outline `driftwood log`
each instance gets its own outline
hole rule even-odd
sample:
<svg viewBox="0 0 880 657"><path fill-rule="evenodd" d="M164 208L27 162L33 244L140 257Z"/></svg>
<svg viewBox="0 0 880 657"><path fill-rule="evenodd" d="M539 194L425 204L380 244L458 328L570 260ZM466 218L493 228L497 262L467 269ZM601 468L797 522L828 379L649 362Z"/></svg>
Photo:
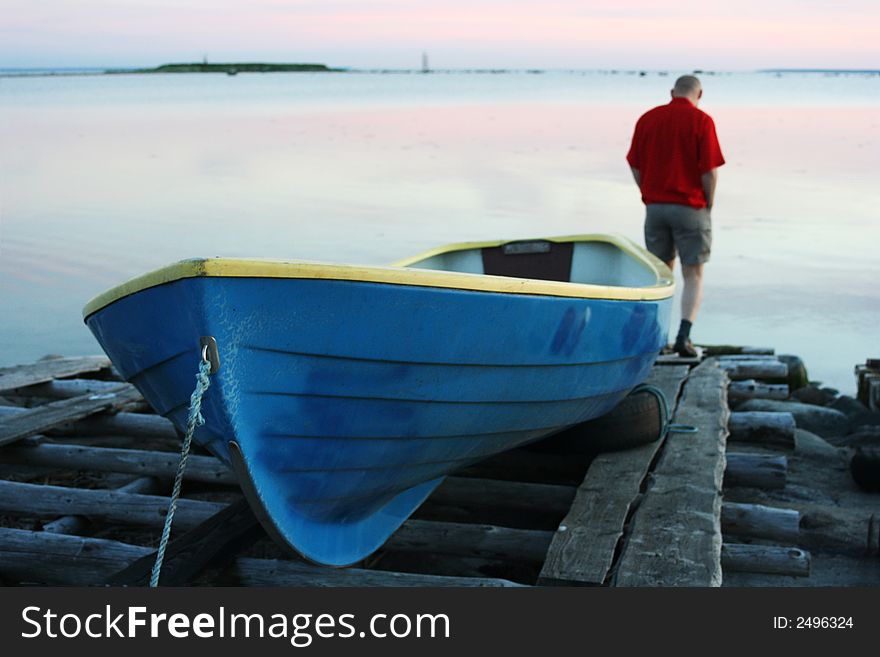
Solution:
<svg viewBox="0 0 880 657"><path fill-rule="evenodd" d="M721 559L723 568L729 571L802 576L810 576L810 555L807 551L794 547L736 544L725 543L722 547Z"/></svg>
<svg viewBox="0 0 880 657"><path fill-rule="evenodd" d="M727 463L724 478L724 486L730 486L749 487L771 489L781 489L785 487L787 476L787 458L782 455L776 456L736 453L727 453L726 458Z"/></svg>
<svg viewBox="0 0 880 657"><path fill-rule="evenodd" d="M89 525L88 519L82 516L68 515L46 523L42 527L43 532L62 534L79 535L86 531ZM113 489L118 492L136 494L152 494L158 492L159 482L153 477L138 477L123 486Z"/></svg>
<svg viewBox="0 0 880 657"><path fill-rule="evenodd" d="M155 438L179 441L179 437L173 424L165 418L154 414L120 412L113 415L98 415L75 421L67 421L52 428L49 434L61 436L113 436L121 444L135 442L142 438ZM23 414L35 409L28 409L0 406L0 422L4 422L9 417Z"/></svg>
<svg viewBox="0 0 880 657"><path fill-rule="evenodd" d="M28 517L55 518L61 515L77 515L106 522L159 528L163 525L169 502L168 497L127 493L109 490L85 489L4 481L0 481L0 513ZM174 520L174 527L182 529L191 529L225 507L225 504L180 498Z"/></svg>
<svg viewBox="0 0 880 657"><path fill-rule="evenodd" d="M754 504L745 504L725 502L722 507L721 517L722 529L725 535L735 535L784 541L796 542L799 537L800 512L792 509L784 509Z"/></svg>
<svg viewBox="0 0 880 657"><path fill-rule="evenodd" d="M784 400L788 398L789 394L789 389L787 384L775 384L763 383L752 380L745 380L743 381L731 381L728 391L728 397L729 401L733 402L750 399L769 399Z"/></svg>
<svg viewBox="0 0 880 657"><path fill-rule="evenodd" d="M30 436L35 435L62 424L75 421L94 414L108 411L117 410L143 398L132 384L120 383L100 394L86 394L71 398L57 401L30 409L25 409L22 413L4 417L0 421L0 445L5 445Z"/></svg>
<svg viewBox="0 0 880 657"><path fill-rule="evenodd" d="M109 448L27 441L20 444L0 450L0 463L18 465L41 466L80 470L122 473L163 478L173 478L177 469L179 454L170 452ZM220 461L212 456L189 455L184 479L206 483L236 484L235 475Z"/></svg>
<svg viewBox="0 0 880 657"><path fill-rule="evenodd" d="M786 412L756 412L732 412L728 422L728 426L730 433L729 440L733 442L750 443L778 446L794 449L795 441L796 424L793 414Z"/></svg>
<svg viewBox="0 0 880 657"><path fill-rule="evenodd" d="M720 367L726 371L731 381L744 381L752 379L785 379L788 374L788 365L774 358L734 358L722 357L718 359Z"/></svg>
<svg viewBox="0 0 880 657"><path fill-rule="evenodd" d="M705 356L745 355L750 356L761 355L772 356L775 352L774 348L766 347L738 346L732 345L699 345L703 348Z"/></svg>
<svg viewBox="0 0 880 657"><path fill-rule="evenodd" d="M109 540L61 535L6 528L0 528L0 576L10 581L56 585L87 586L102 583L109 572L119 571L154 551L150 548ZM487 578L451 577L363 570L358 568L342 569L331 569L295 561L237 558L225 583L248 586L441 586L475 587L520 586L507 580Z"/></svg>

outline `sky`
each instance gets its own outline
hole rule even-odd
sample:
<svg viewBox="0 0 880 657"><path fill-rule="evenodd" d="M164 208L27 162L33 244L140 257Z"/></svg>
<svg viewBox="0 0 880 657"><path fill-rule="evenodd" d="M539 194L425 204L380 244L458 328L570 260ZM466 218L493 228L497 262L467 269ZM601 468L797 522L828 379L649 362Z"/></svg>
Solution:
<svg viewBox="0 0 880 657"><path fill-rule="evenodd" d="M237 61L316 62L351 68L418 68L425 51L433 68L614 68L751 70L758 68L880 68L880 3L876 0L696 0L659 1L635 0L0 0L0 67L146 66L185 61Z"/></svg>

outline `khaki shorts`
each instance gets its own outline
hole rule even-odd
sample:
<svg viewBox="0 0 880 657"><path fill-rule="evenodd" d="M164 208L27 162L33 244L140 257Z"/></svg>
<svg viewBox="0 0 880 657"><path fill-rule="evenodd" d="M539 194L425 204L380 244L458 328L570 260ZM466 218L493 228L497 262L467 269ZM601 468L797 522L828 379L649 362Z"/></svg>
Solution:
<svg viewBox="0 0 880 657"><path fill-rule="evenodd" d="M677 252L683 265L703 264L709 260L712 237L710 212L705 208L698 209L678 204L647 204L646 209L646 218L644 227L646 248L654 255L665 262L673 261Z"/></svg>

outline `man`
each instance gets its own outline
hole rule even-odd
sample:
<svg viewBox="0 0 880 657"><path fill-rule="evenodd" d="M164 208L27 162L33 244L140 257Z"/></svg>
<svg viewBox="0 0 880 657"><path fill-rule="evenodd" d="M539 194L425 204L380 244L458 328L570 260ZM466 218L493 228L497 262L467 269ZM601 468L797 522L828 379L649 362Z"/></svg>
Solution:
<svg viewBox="0 0 880 657"><path fill-rule="evenodd" d="M690 331L701 302L703 266L709 259L711 243L711 216L717 180L717 168L724 164L712 117L697 108L702 95L701 83L696 77L687 75L678 78L671 92L671 103L649 110L637 122L627 159L646 206L645 237L647 249L673 269L676 252L681 260L684 285L682 297L682 320L673 350L682 356L697 356L690 338Z"/></svg>

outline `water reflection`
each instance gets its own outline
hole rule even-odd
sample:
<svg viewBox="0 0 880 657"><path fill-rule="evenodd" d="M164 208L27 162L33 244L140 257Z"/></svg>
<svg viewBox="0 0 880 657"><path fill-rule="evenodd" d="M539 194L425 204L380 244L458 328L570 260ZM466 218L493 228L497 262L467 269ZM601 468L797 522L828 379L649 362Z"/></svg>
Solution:
<svg viewBox="0 0 880 657"><path fill-rule="evenodd" d="M246 82L253 96L224 94L225 79L191 79L192 89L179 79L125 77L2 82L0 178L2 182L0 365L31 360L51 350L70 354L95 352L96 346L81 324L79 313L85 299L122 280L178 259L200 255L234 255L383 263L447 241L591 232L617 232L641 239L642 208L623 159L635 118L652 103L664 102L657 89L632 91L630 79L522 75L521 84L478 93L437 76L445 90L418 96L408 84L429 84L419 77L362 76L347 96L336 78L331 91L307 92L320 78L265 77ZM877 102L849 89L849 102L804 104L796 94L764 104L762 98L737 96L751 80L713 78L717 101L710 105L729 164L722 171L714 219L716 244L707 275L707 296L695 337L706 341L755 343L800 353L820 378L851 389L851 364L873 354L880 303L876 293L879 195L869 177L879 164ZM602 94L587 93L593 83Z"/></svg>

